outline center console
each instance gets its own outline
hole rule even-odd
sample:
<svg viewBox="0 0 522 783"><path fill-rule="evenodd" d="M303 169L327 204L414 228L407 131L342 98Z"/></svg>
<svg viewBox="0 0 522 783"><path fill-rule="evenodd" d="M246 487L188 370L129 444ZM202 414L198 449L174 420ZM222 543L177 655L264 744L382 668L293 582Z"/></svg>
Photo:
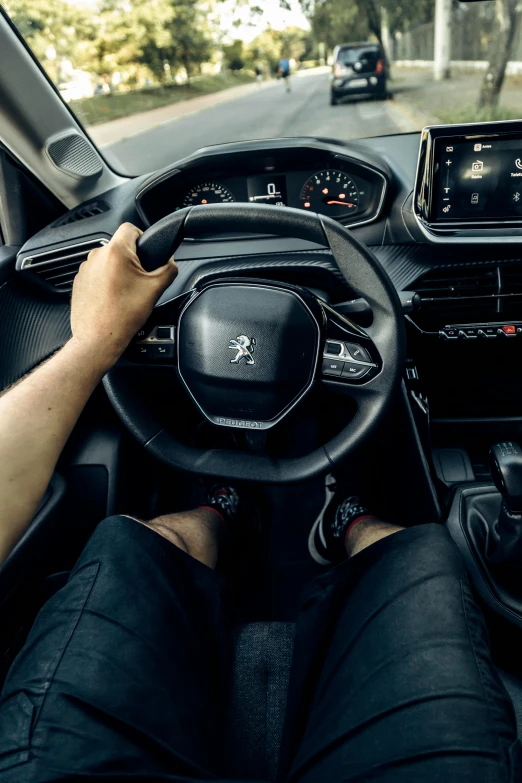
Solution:
<svg viewBox="0 0 522 783"><path fill-rule="evenodd" d="M429 126L422 131L418 169L413 202L414 216L424 235L431 240L475 242L494 238L495 242L522 242L522 122L517 120L499 123L482 123L457 126Z"/></svg>
<svg viewBox="0 0 522 783"><path fill-rule="evenodd" d="M448 423L463 419L479 420L521 417L522 388L522 121L427 127L422 131L417 174L409 222L413 236L422 242L423 252L418 256L421 263L427 260L428 269L407 285L418 294L421 306L407 317L409 348L416 364L423 393L430 399L431 417Z"/></svg>
<svg viewBox="0 0 522 783"><path fill-rule="evenodd" d="M461 552L477 590L486 604L492 609L522 629L522 581L520 577L520 565L522 561L522 450L516 442L504 441L493 446L490 452L490 468L494 484L460 486L455 493L447 522L448 529Z"/></svg>

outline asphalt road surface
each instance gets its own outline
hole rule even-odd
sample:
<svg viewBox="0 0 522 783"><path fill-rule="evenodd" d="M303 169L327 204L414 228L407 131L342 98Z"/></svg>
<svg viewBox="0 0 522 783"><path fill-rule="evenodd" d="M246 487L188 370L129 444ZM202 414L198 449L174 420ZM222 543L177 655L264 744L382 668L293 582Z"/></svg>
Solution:
<svg viewBox="0 0 522 783"><path fill-rule="evenodd" d="M267 85L245 96L188 115L106 146L104 152L108 160L118 169L130 174L140 174L152 171L177 161L204 146L240 140L294 136L314 136L334 138L344 140L417 130L393 101L351 100L335 107L329 106L329 83L326 74L303 74L292 79L292 92L286 93L282 81Z"/></svg>

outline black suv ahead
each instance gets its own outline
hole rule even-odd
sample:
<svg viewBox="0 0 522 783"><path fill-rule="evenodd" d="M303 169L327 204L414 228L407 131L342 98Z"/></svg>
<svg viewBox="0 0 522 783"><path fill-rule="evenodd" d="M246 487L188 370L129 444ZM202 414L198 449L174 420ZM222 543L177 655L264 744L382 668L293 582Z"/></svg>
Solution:
<svg viewBox="0 0 522 783"><path fill-rule="evenodd" d="M333 54L333 61L331 81L331 105L337 105L340 99L352 95L368 94L384 100L388 97L387 85L386 61L382 47L378 44L366 42L343 44L336 47Z"/></svg>

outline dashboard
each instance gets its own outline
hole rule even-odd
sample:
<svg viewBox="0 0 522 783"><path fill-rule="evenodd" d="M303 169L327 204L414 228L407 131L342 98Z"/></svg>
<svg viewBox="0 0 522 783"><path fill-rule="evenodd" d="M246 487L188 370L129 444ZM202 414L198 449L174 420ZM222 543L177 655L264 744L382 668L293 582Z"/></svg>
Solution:
<svg viewBox="0 0 522 783"><path fill-rule="evenodd" d="M286 206L327 215L347 225L354 226L374 221L380 216L389 186L387 173L368 162L354 159L345 154L289 146L283 149L223 151L217 156L211 153L189 163L181 169L177 167L151 179L138 193L136 199L137 207L148 226L168 213L192 206L216 203L248 202L279 206Z"/></svg>
<svg viewBox="0 0 522 783"><path fill-rule="evenodd" d="M377 257L400 294L416 293L421 308L406 315L412 378L418 373L435 417L519 415L522 396L522 209L515 195L522 192L522 168L522 121L468 126L437 126L417 133L382 136L343 143L332 139L295 138L238 142L205 148L152 174L135 178L78 206L32 236L18 252L16 267L23 293L13 293L12 286L0 290L7 325L0 337L0 353L13 354L12 340L24 340L23 360L3 380L9 384L62 344L69 334L68 304L74 276L91 249L107 243L121 222L130 221L144 229L185 205L221 202L255 202L320 212L347 226ZM159 301L163 304L206 279L227 276L264 278L314 287L364 328L368 323L364 306L333 264L327 247L286 236L227 233L225 225L219 234L196 238L188 236L175 253L180 275ZM30 341L15 326L24 307L33 319ZM449 179L443 163L451 159ZM36 286L34 295L27 295L29 284Z"/></svg>

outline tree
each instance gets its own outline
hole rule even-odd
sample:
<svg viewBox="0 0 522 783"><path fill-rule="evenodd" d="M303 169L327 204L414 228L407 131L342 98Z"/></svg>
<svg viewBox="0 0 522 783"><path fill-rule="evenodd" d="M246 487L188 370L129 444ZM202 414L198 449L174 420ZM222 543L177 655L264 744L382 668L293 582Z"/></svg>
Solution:
<svg viewBox="0 0 522 783"><path fill-rule="evenodd" d="M206 23L203 7L199 0L170 0L173 13L168 29L171 40L167 58L172 66L183 66L189 79L195 72L200 70L201 64L210 58L213 47L208 27ZM150 6L150 0L146 3Z"/></svg>
<svg viewBox="0 0 522 783"><path fill-rule="evenodd" d="M86 10L62 0L55 0L51 3L46 0L5 0L5 7L12 20L50 76L53 81L58 82L63 80L64 62L70 63L75 67L80 67L92 59L92 41L95 36L95 28L91 15Z"/></svg>
<svg viewBox="0 0 522 783"><path fill-rule="evenodd" d="M199 69L201 64L211 57L213 46L204 13L206 6L199 0L101 0L97 6L80 5L62 0L6 0L6 8L20 31L55 82L64 81L62 72L66 63L69 70L80 68L93 74L113 74L118 71L124 72L128 83L142 83L150 77L160 83L170 78L170 73L183 67L189 77Z"/></svg>
<svg viewBox="0 0 522 783"><path fill-rule="evenodd" d="M302 60L305 55L311 51L312 47L311 37L308 31L298 27L290 26L279 32L279 39L281 43L281 55L297 61Z"/></svg>
<svg viewBox="0 0 522 783"><path fill-rule="evenodd" d="M237 39L232 44L223 46L223 54L225 63L227 68L233 71L239 71L245 67L245 60L244 45L242 40Z"/></svg>
<svg viewBox="0 0 522 783"><path fill-rule="evenodd" d="M507 64L511 57L517 26L517 0L496 0L495 11L495 29L491 44L491 52L489 64L483 81L479 98L479 108L494 108L498 105L500 94L504 80Z"/></svg>
<svg viewBox="0 0 522 783"><path fill-rule="evenodd" d="M282 55L282 47L281 38L279 32L269 29L259 35L249 44L247 53L249 62L255 65L261 64L268 68L271 72L275 72Z"/></svg>
<svg viewBox="0 0 522 783"><path fill-rule="evenodd" d="M399 31L403 32L415 26L431 20L433 16L433 0L403 0L402 3L395 0L300 0L301 7L310 22L313 34L317 41L322 41L331 49L339 43L361 40L371 36L382 43L383 10L386 14L387 23L392 34Z"/></svg>
<svg viewBox="0 0 522 783"><path fill-rule="evenodd" d="M303 10L310 22L312 36L317 43L324 43L330 51L337 45L346 41L360 40L366 38L368 34L368 25L367 20L357 4L356 0L300 0Z"/></svg>

